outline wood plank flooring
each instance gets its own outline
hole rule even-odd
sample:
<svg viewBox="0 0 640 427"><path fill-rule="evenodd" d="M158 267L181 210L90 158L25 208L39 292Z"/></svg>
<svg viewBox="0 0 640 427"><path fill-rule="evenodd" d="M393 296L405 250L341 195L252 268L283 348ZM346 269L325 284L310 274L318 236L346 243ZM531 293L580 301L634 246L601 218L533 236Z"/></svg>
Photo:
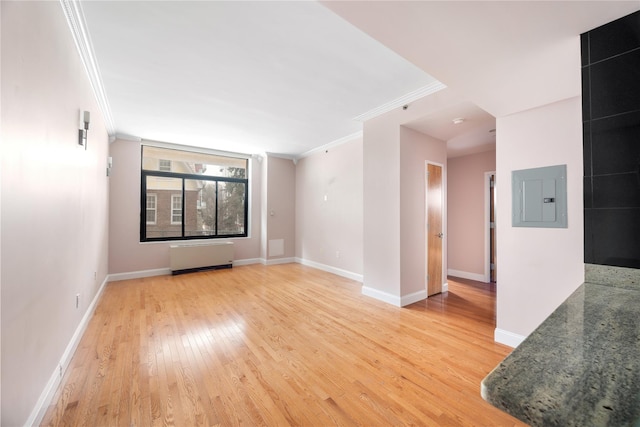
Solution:
<svg viewBox="0 0 640 427"><path fill-rule="evenodd" d="M481 379L510 352L510 348L493 342L495 294L494 286L450 278L448 292L400 309L361 295L362 284L298 264L270 266L254 265L208 272L130 280L108 284L53 401L44 418L43 425L94 426L266 426L397 425L456 426L510 426L523 424L483 401L479 392Z"/></svg>

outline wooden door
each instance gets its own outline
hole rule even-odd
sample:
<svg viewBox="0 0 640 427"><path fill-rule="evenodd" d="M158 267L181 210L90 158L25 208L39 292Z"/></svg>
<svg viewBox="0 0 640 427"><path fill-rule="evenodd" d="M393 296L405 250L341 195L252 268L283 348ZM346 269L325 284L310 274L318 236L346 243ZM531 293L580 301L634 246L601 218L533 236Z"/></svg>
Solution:
<svg viewBox="0 0 640 427"><path fill-rule="evenodd" d="M427 295L430 296L442 292L442 244L443 238L442 223L443 209L442 176L442 167L437 165L427 164L427 273Z"/></svg>

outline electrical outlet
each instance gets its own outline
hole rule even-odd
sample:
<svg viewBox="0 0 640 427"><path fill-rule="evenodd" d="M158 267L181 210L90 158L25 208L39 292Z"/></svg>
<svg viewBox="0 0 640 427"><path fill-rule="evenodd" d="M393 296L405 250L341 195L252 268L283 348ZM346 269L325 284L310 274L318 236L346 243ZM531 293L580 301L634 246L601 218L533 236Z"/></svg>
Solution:
<svg viewBox="0 0 640 427"><path fill-rule="evenodd" d="M79 307L79 305L80 293L77 293L76 296L76 309L80 308Z"/></svg>
<svg viewBox="0 0 640 427"><path fill-rule="evenodd" d="M340 251L336 251L336 258L338 258L339 260L340 256Z"/></svg>
<svg viewBox="0 0 640 427"><path fill-rule="evenodd" d="M97 273L98 272L94 271L94 282L97 282Z"/></svg>

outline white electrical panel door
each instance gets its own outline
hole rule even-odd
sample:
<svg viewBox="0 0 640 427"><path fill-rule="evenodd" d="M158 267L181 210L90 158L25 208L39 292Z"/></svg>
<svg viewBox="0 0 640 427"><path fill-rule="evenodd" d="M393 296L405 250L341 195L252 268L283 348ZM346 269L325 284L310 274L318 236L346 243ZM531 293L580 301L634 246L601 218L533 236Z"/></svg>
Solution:
<svg viewBox="0 0 640 427"><path fill-rule="evenodd" d="M566 228L567 222L566 165L553 166L522 170L512 171L512 226L517 227L533 227Z"/></svg>

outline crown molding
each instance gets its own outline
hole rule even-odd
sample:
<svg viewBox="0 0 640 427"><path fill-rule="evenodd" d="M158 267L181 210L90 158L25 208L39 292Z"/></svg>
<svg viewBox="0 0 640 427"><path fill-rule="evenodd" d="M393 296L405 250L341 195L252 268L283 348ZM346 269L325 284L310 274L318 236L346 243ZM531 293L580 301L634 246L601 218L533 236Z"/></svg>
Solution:
<svg viewBox="0 0 640 427"><path fill-rule="evenodd" d="M290 160L295 164L293 165L297 164L297 157L294 155L284 153L264 152L264 154L267 158L272 157L288 160Z"/></svg>
<svg viewBox="0 0 640 427"><path fill-rule="evenodd" d="M434 81L434 82L415 91L409 93L401 97L373 109L354 118L352 120L364 122L394 109L400 107L423 97L429 95L446 88L447 86L438 81Z"/></svg>
<svg viewBox="0 0 640 427"><path fill-rule="evenodd" d="M358 132L351 134L333 141L324 145L320 146L308 151L301 154L296 157L296 160L301 159L320 152L325 151L329 149L343 144L349 142L358 138L363 138L363 131L358 131Z"/></svg>
<svg viewBox="0 0 640 427"><path fill-rule="evenodd" d="M60 0L60 2L77 48L86 71L95 96L104 119L106 130L110 137L114 137L116 133L114 124L104 87L90 39L81 5L79 0Z"/></svg>
<svg viewBox="0 0 640 427"><path fill-rule="evenodd" d="M295 160L297 156L293 155L284 153L266 152L264 154L269 157L273 157L290 160Z"/></svg>
<svg viewBox="0 0 640 427"><path fill-rule="evenodd" d="M141 138L137 136L126 134L116 133L113 138L120 140L124 140L136 142L142 142L142 138Z"/></svg>

